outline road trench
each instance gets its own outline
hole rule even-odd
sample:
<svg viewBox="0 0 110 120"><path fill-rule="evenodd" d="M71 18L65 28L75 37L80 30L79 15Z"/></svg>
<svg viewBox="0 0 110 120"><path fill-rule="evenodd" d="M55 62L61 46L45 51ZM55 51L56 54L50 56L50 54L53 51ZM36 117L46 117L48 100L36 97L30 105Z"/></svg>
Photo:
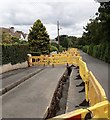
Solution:
<svg viewBox="0 0 110 120"><path fill-rule="evenodd" d="M67 100L68 96L68 92L70 79L70 75L72 71L72 66L67 66L67 68L64 73L59 80L59 81L56 88L51 101L50 105L47 110L44 116L44 119L48 119L54 117L58 115L64 114L66 111Z"/></svg>

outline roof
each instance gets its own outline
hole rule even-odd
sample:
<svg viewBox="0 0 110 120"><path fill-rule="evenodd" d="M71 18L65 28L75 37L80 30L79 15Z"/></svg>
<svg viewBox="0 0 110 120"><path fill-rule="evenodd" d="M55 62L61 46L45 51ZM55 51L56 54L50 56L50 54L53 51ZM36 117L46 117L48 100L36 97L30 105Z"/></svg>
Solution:
<svg viewBox="0 0 110 120"><path fill-rule="evenodd" d="M27 34L25 34L21 31L17 31L15 32L13 31L12 33L11 28L15 29L13 28L15 27L7 28L0 27L0 31L3 33L4 32L10 34L12 36L14 36L18 38L21 38L21 35L25 38Z"/></svg>

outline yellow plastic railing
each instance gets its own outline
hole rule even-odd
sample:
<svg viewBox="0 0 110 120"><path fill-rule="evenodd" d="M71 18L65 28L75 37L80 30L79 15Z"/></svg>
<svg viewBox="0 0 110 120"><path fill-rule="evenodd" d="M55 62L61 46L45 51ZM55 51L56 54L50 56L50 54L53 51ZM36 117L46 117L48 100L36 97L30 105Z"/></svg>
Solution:
<svg viewBox="0 0 110 120"><path fill-rule="evenodd" d="M66 63L71 64L79 65L78 64L78 62L80 57L79 56L80 54L76 48L71 48L73 49L70 49L67 51L57 54L52 54L51 56L45 55L37 56L33 56L31 57L32 61L31 59L32 63L32 65L45 65L43 64L48 65L53 65L51 64L57 65L68 64Z"/></svg>
<svg viewBox="0 0 110 120"><path fill-rule="evenodd" d="M107 100L107 98L104 90L101 85L100 85L98 81L95 77L92 72L89 72L89 78L88 76L89 84L89 91L88 92L89 102L91 106L95 105L97 103Z"/></svg>
<svg viewBox="0 0 110 120"><path fill-rule="evenodd" d="M110 104L106 99L105 101L98 103L93 106L90 107L86 109L80 109L64 114L60 115L50 119L48 120L60 120L58 119L63 120L86 120L88 119L84 119L86 118L88 113L91 115L92 120L96 119L96 120L100 119L99 120L101 119L106 120L110 120L110 116L109 112L110 108Z"/></svg>

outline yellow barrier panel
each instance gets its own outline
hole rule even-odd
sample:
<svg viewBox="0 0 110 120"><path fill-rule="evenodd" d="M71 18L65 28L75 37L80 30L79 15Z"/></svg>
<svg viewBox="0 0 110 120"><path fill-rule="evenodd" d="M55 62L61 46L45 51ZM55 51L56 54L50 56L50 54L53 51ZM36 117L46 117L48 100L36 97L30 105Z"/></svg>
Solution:
<svg viewBox="0 0 110 120"><path fill-rule="evenodd" d="M85 62L83 60L79 59L79 71L80 75L83 80L84 81L88 81L88 75L89 71L87 67Z"/></svg>
<svg viewBox="0 0 110 120"><path fill-rule="evenodd" d="M107 100L107 98L104 90L95 77L92 73L91 71L89 74L89 79L88 77L89 81L89 89L88 93L89 97L89 101L91 106L95 105L96 103L103 102L101 101Z"/></svg>
<svg viewBox="0 0 110 120"><path fill-rule="evenodd" d="M86 101L89 101L88 94L89 88L89 84L88 77L89 71L87 67L85 62L81 59L79 59L79 72L82 79L85 83L85 95Z"/></svg>
<svg viewBox="0 0 110 120"><path fill-rule="evenodd" d="M66 63L71 64L73 64L78 65L79 57L80 59L80 54L78 50L76 49L78 48L72 48L67 51L57 54L53 54L50 56L47 55L43 56L45 55L37 56L33 56L31 57L32 61L32 65L49 65L50 63L50 65L54 64L58 65L59 64L68 64Z"/></svg>
<svg viewBox="0 0 110 120"><path fill-rule="evenodd" d="M76 110L72 112L71 112L61 115L58 116L50 119L48 120L55 120L53 119L57 120L61 119L62 120L87 120L87 115L90 114L91 118L94 119L99 119L110 120L110 116L109 112L110 108L110 104L107 100L99 103L98 103L95 105L86 109L82 109Z"/></svg>
<svg viewBox="0 0 110 120"><path fill-rule="evenodd" d="M73 59L72 64L77 65L75 66L79 66L79 60L82 59L82 58L78 56L74 56Z"/></svg>

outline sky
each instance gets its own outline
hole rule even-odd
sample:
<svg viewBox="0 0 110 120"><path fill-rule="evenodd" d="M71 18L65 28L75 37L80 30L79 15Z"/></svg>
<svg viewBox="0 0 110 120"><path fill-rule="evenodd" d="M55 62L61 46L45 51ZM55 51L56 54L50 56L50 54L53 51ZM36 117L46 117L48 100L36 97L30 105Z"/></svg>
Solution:
<svg viewBox="0 0 110 120"><path fill-rule="evenodd" d="M94 0L0 0L0 26L8 28L13 26L14 28L15 26L15 30L20 30L26 33L29 33L29 30L33 24L37 19L40 19L45 26L50 37L52 39L56 37L57 37L57 21L59 21L60 25L60 35L67 35L80 37L83 33L83 26L86 26L89 21L90 18L94 18L100 4Z"/></svg>

